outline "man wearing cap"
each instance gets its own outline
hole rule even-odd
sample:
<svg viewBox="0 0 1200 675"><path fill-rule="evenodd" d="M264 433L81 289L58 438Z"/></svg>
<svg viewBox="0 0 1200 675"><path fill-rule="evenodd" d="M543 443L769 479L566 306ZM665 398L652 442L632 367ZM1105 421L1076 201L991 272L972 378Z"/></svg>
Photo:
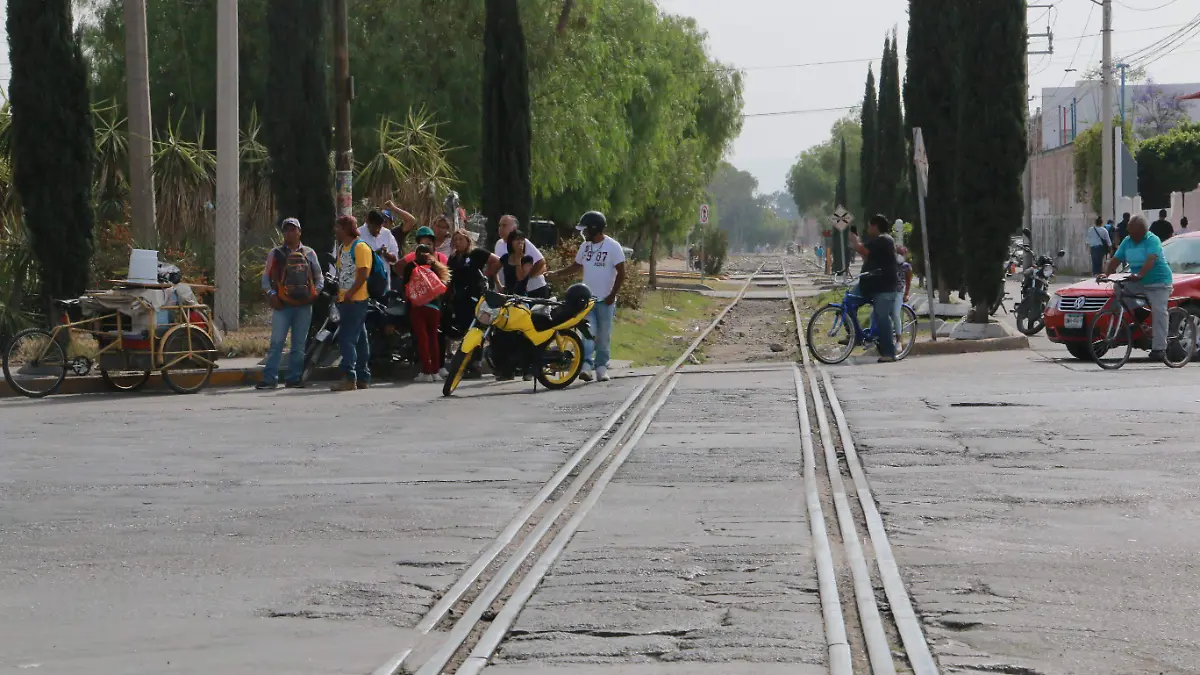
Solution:
<svg viewBox="0 0 1200 675"><path fill-rule="evenodd" d="M582 215L577 226L584 238L573 263L562 270L551 273L551 276L569 275L582 270L584 283L598 300L588 317L588 321L594 335L594 340L584 340L584 368L580 376L585 382L593 380L593 369L595 378L602 382L610 380L607 372L610 356L610 348L616 307L615 303L626 276L626 261L623 249L617 241L605 234L606 218L601 212L591 211Z"/></svg>
<svg viewBox="0 0 1200 675"><path fill-rule="evenodd" d="M304 349L312 317L312 304L322 289L324 280L315 250L301 244L301 225L297 218L285 218L280 225L284 239L283 245L273 249L268 255L262 278L262 287L273 310L270 344L262 379L256 388L260 390L272 390L278 386L279 369L284 346L290 331L291 341L286 388L303 388Z"/></svg>

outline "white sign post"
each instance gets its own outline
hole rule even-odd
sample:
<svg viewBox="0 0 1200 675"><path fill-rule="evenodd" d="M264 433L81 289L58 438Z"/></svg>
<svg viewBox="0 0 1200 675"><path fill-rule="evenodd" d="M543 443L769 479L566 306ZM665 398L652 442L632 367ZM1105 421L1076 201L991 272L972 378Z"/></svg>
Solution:
<svg viewBox="0 0 1200 675"><path fill-rule="evenodd" d="M937 342L937 330L933 289L934 277L931 265L925 201L928 191L928 177L929 165L921 128L913 128L915 153L914 162L917 172L919 213L921 221L921 228L927 295L929 323L932 341Z"/></svg>
<svg viewBox="0 0 1200 675"><path fill-rule="evenodd" d="M850 226L854 219L853 215L848 212L845 207L839 204L829 219L834 228L840 233L844 232ZM848 250L846 248L846 244L842 237L838 235L839 247L841 250L841 260L846 269L835 271L835 273L843 273L849 270Z"/></svg>

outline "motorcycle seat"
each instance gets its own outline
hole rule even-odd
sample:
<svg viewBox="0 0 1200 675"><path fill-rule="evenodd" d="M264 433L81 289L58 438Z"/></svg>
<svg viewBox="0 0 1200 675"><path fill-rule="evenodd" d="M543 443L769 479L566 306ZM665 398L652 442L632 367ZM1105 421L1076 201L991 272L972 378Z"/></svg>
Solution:
<svg viewBox="0 0 1200 675"><path fill-rule="evenodd" d="M544 331L550 329L561 322L553 315L548 315L537 313L533 313L532 318L534 328L539 331Z"/></svg>

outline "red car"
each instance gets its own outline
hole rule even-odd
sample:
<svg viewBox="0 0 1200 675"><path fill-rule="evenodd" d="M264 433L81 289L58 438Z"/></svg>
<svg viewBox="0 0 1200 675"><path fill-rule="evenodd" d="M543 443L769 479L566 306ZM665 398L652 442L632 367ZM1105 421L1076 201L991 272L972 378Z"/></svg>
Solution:
<svg viewBox="0 0 1200 675"><path fill-rule="evenodd" d="M1100 284L1093 280L1087 280L1059 290L1053 294L1044 315L1047 334L1052 342L1064 344L1072 356L1078 359L1091 360L1090 349L1087 343L1087 330L1093 316L1109 304L1113 293L1112 284ZM1170 306L1184 306L1194 314L1200 315L1200 232L1192 232L1174 236L1163 244L1163 250L1174 277L1174 290ZM1135 348L1149 349L1148 340L1139 332L1134 332Z"/></svg>

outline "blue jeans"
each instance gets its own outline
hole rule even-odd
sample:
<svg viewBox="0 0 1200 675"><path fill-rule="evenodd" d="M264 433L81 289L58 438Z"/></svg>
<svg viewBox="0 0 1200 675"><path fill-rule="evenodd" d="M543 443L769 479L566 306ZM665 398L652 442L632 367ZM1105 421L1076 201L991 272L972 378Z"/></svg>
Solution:
<svg viewBox="0 0 1200 675"><path fill-rule="evenodd" d="M346 380L370 382L370 372L368 364L370 353L369 345L365 323L368 305L366 301L337 303L340 316L338 332L339 348L342 358L340 367Z"/></svg>
<svg viewBox="0 0 1200 675"><path fill-rule="evenodd" d="M896 356L895 347L895 337L893 327L893 315L896 292L883 292L872 295L872 307L871 320L880 356L891 357Z"/></svg>
<svg viewBox="0 0 1200 675"><path fill-rule="evenodd" d="M1102 273L1102 268L1103 260L1108 250L1106 246L1092 246L1090 249L1093 277Z"/></svg>
<svg viewBox="0 0 1200 675"><path fill-rule="evenodd" d="M603 301L599 299L589 314L587 319L595 340L583 339L585 364L590 368L607 368L610 359L611 339L615 315L615 304L609 305Z"/></svg>
<svg viewBox="0 0 1200 675"><path fill-rule="evenodd" d="M277 383L283 351L289 332L291 333L291 348L288 361L287 380L291 382L300 382L303 370L305 345L312 318L313 310L311 305L303 306L285 306L272 312L272 329L269 350L263 373L263 382L269 384Z"/></svg>

